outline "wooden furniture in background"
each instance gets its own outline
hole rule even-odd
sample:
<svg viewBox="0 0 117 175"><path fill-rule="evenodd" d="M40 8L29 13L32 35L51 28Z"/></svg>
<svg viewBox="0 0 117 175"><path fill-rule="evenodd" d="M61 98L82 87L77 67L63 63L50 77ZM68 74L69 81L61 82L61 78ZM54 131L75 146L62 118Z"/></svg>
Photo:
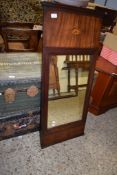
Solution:
<svg viewBox="0 0 117 175"><path fill-rule="evenodd" d="M34 23L28 23L10 22L4 22L0 23L0 32L4 40L5 47L5 51L7 52L23 51L35 51L39 50L39 44L41 36L42 30L40 25L35 25ZM36 26L36 29L35 27Z"/></svg>
<svg viewBox="0 0 117 175"><path fill-rule="evenodd" d="M0 23L0 32L4 39L3 45L5 42L5 50L2 50L0 56L0 94L1 92L0 99L0 140L28 133L34 131L39 130L40 126L40 105L41 83L41 61L42 59L41 54L38 53L38 45L42 31L40 30L33 30L33 24L15 23ZM13 100L8 103L7 97L9 99L8 91L11 90L11 92L15 92L16 97L14 101ZM13 77L14 78L10 78L10 76ZM5 100L3 100L6 99L6 103Z"/></svg>
<svg viewBox="0 0 117 175"><path fill-rule="evenodd" d="M103 113L107 110L113 107L117 107L117 66L114 65L109 62L103 58L101 57L98 58L96 65L96 71L98 71L98 75L96 81L92 90L91 96L91 100L90 104L89 109L90 112L96 115L99 115Z"/></svg>
<svg viewBox="0 0 117 175"><path fill-rule="evenodd" d="M0 140L15 136L20 135L37 130L39 129L40 117L40 102L41 90L41 61L42 59L41 54L32 52L24 52L20 52L16 53L1 53L0 56Z"/></svg>
<svg viewBox="0 0 117 175"><path fill-rule="evenodd" d="M5 51L8 52L16 52L20 51L25 52L33 51L37 51L39 40L42 32L37 30L22 28L3 27L2 29L1 27L1 34L2 34L5 45Z"/></svg>
<svg viewBox="0 0 117 175"><path fill-rule="evenodd" d="M117 11L115 10L110 9L105 7L97 6L95 6L95 9L98 13L99 11L102 16L102 32L112 32L113 31L113 27L114 27L116 23L115 20L117 16Z"/></svg>
<svg viewBox="0 0 117 175"><path fill-rule="evenodd" d="M4 42L0 31L0 51L1 53L4 49Z"/></svg>
<svg viewBox="0 0 117 175"><path fill-rule="evenodd" d="M78 79L78 73L80 68L84 71L88 70L90 65L90 59L88 55L70 55L72 56L67 55L66 58L65 62L64 62L67 66L68 67L64 67L63 70L68 70L68 91L69 93L71 89L74 89L76 94L77 95L78 95L78 91L79 87L83 87L88 85L86 84L79 84ZM71 85L71 70L75 70L75 85Z"/></svg>

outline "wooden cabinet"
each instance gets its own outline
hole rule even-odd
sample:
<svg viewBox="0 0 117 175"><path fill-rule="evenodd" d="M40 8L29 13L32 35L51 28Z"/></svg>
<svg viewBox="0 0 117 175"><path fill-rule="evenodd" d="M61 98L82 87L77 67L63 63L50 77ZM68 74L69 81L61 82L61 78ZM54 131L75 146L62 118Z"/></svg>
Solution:
<svg viewBox="0 0 117 175"><path fill-rule="evenodd" d="M104 58L100 57L97 62L96 67L97 72L98 70L98 75L92 91L91 97L91 101L89 109L90 112L96 115L102 114L103 113L107 110L113 107L117 107L117 66L115 66L106 60Z"/></svg>

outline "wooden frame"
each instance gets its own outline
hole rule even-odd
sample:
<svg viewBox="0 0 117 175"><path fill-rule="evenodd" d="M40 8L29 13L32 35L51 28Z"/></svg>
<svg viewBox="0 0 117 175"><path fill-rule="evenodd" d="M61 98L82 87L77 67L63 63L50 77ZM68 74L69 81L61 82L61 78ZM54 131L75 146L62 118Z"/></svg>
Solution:
<svg viewBox="0 0 117 175"><path fill-rule="evenodd" d="M97 14L92 10L80 8L72 7L64 5L57 4L45 2L43 4L44 9L44 13L43 36L43 52L42 75L42 95L41 118L41 144L42 148L65 140L79 136L84 134L84 131L86 119L88 108L90 94L93 77L98 50L99 44L99 38L101 26L101 22L99 14ZM80 54L87 55L91 55L91 63L89 76L88 81L88 87L86 92L84 108L83 111L82 120L62 125L52 128L48 129L47 127L48 113L48 98L49 76L49 62L50 56L55 55L79 55L77 54L82 55ZM78 28L73 26L69 26L69 23L65 24L61 18L66 18L66 15L70 16L71 20L73 16L73 18L77 19L77 16L82 22L82 18L91 21L87 18L90 17L94 20L94 24L93 29L92 27L90 32L89 27L90 26L87 27L88 31L88 33L85 29L86 26L85 21L81 24L84 27L81 30L85 31L83 34L82 31L81 31L81 35L79 36L79 30ZM58 15L57 19L53 19L50 17L52 13L54 13ZM65 35L67 30L71 31L67 33L68 39ZM85 38L84 38L86 33L87 37L87 43ZM50 30L55 26L54 31ZM63 36L64 40L61 40ZM72 19L71 21L71 25L72 25ZM58 31L58 26L60 27ZM81 41L82 37L84 39ZM59 25L61 22L61 26Z"/></svg>

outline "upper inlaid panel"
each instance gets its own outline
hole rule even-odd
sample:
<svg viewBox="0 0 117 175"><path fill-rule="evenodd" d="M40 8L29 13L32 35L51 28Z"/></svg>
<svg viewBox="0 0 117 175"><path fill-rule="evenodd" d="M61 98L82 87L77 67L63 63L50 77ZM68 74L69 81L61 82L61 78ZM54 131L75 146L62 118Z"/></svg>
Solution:
<svg viewBox="0 0 117 175"><path fill-rule="evenodd" d="M49 6L45 8L44 23L44 47L61 47L80 48L94 48L98 47L99 43L99 38L101 25L101 21L99 17L83 12L85 13L80 13L68 10L61 9Z"/></svg>

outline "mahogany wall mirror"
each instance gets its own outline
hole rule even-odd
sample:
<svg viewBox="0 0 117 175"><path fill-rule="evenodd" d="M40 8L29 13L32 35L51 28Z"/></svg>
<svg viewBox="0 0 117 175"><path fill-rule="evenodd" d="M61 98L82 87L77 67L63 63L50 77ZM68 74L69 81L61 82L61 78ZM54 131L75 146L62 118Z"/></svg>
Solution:
<svg viewBox="0 0 117 175"><path fill-rule="evenodd" d="M47 129L51 128L65 124L73 122L82 120L82 118L84 103L87 86L89 70L90 62L90 57L85 55L58 55L54 56L50 56L49 61L49 77L48 98L48 114Z"/></svg>
<svg viewBox="0 0 117 175"><path fill-rule="evenodd" d="M93 75L97 53L99 45L99 39L101 24L100 16L93 10L86 9L73 7L53 3L43 2L44 11L43 34L43 53L42 76L42 91L41 126L41 146L44 147L84 134L84 130L88 108L89 98L93 79Z"/></svg>

